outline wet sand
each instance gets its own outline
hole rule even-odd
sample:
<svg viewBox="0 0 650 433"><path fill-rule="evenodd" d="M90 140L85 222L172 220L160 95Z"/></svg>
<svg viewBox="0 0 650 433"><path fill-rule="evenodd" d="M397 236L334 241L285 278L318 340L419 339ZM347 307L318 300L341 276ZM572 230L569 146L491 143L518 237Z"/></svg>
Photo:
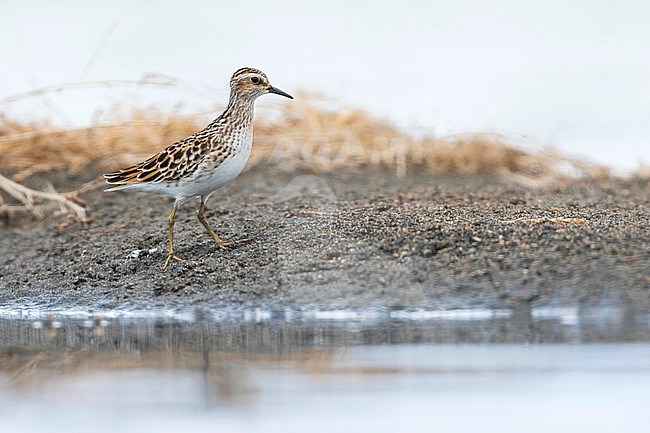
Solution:
<svg viewBox="0 0 650 433"><path fill-rule="evenodd" d="M187 260L163 270L167 244L166 220L172 203L150 195L93 190L83 196L91 208L93 222L59 228L61 221L15 223L0 226L0 304L101 308L237 304L275 308L356 308L360 307L507 308L519 305L624 305L640 310L650 308L650 189L647 180L580 180L531 189L496 177L435 176L421 171L403 178L377 170L333 174L283 173L275 167L259 165L213 196L205 215L222 239L235 241L233 248L218 249L195 217L196 203L187 203L178 212L175 234L177 255ZM62 190L76 188L84 179L60 175L52 182ZM44 179L35 178L34 185L42 187Z"/></svg>

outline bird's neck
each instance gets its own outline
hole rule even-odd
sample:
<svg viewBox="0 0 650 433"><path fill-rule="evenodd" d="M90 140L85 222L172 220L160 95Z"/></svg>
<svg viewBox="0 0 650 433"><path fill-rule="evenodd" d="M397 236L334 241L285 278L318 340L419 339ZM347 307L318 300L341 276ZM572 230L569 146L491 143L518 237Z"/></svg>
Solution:
<svg viewBox="0 0 650 433"><path fill-rule="evenodd" d="M247 129L252 129L253 118L254 114L254 99L246 99L239 96L235 93L231 91L229 101L227 106L223 113L210 123L205 129L207 131L220 131L224 129L230 129L234 126L236 130L242 128Z"/></svg>
<svg viewBox="0 0 650 433"><path fill-rule="evenodd" d="M243 120L247 123L252 123L254 112L254 99L241 97L236 93L231 91L229 102L221 117L225 119L232 119Z"/></svg>

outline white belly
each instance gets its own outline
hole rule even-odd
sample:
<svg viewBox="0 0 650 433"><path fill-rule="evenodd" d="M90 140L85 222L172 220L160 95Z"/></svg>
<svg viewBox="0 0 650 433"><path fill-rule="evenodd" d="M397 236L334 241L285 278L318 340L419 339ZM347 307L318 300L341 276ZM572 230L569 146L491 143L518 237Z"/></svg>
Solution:
<svg viewBox="0 0 650 433"><path fill-rule="evenodd" d="M246 165L249 158L252 145L252 131L244 136L239 149L215 168L210 168L211 162L205 162L206 166L201 166L197 174L181 181L178 187L177 199L203 195L207 195L231 182L241 173Z"/></svg>

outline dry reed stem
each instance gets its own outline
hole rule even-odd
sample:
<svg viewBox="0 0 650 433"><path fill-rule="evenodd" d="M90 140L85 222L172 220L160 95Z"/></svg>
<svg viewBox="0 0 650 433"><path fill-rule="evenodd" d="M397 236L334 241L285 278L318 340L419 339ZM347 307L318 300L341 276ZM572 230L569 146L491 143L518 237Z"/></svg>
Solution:
<svg viewBox="0 0 650 433"><path fill-rule="evenodd" d="M37 218L43 218L45 215L43 202L53 202L59 206L59 212L56 214L63 214L70 213L82 220L86 220L88 216L87 210L85 204L78 199L74 194L61 194L57 192L49 185L50 192L39 191L28 188L5 177L0 174L0 189L6 192L20 202L21 206L9 206L2 199L0 202L0 213L10 213L24 210L30 212Z"/></svg>
<svg viewBox="0 0 650 433"><path fill-rule="evenodd" d="M174 87L179 85L179 81L172 78L160 75L146 75L140 80L114 80L92 81L84 81L48 86L4 98L0 98L0 104L9 104L23 99L27 99L44 95L49 93L53 93L65 91L73 89L86 89L104 87L130 87L149 86Z"/></svg>

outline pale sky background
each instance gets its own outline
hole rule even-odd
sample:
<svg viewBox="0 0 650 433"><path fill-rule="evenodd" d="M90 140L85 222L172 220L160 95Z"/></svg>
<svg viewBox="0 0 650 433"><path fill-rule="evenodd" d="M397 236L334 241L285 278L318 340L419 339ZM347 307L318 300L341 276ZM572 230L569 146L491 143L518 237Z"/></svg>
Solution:
<svg viewBox="0 0 650 433"><path fill-rule="evenodd" d="M640 161L650 162L650 1L469 1L377 2L228 1L193 0L179 1L0 1L0 99L43 86L84 80L138 79L147 73L165 74L188 82L195 90L142 91L119 89L68 92L51 96L51 103L32 99L8 106L0 104L0 110L14 117L48 117L71 126L85 124L97 110L127 99L143 106L159 106L163 111L182 101L189 107L202 107L226 101L228 77L240 66L254 66L266 71L274 85L290 93L299 90L316 91L366 109L401 126L442 135L456 132L488 130L529 137L532 142L554 145L566 153L624 169L637 168ZM85 78L83 72L112 25L116 26ZM284 101L267 95L257 103L260 108L276 106Z"/></svg>

